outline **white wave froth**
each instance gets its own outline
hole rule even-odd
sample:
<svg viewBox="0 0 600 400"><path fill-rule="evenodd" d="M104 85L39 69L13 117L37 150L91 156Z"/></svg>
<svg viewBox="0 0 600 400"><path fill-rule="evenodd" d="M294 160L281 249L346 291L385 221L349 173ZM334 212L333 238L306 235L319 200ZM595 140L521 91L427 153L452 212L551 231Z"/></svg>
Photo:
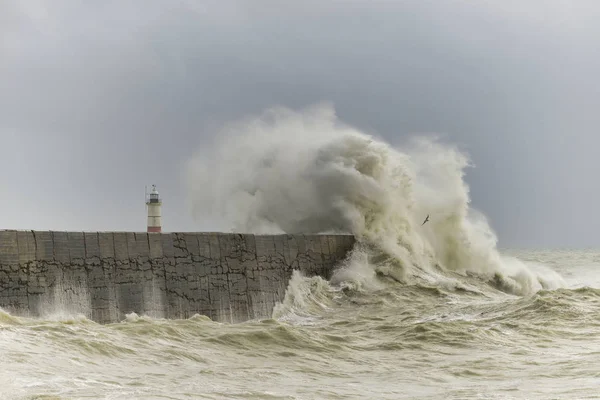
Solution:
<svg viewBox="0 0 600 400"><path fill-rule="evenodd" d="M483 279L496 281L501 289L517 294L528 294L543 288L556 287L561 284L560 277L539 274L518 261L504 262L496 248L497 238L483 215L470 207L469 190L463 178L469 159L456 148L428 138L416 138L400 149L340 122L331 106L322 104L298 111L280 107L267 110L264 114L226 125L214 145L203 149L189 164L192 212L201 219L219 216L217 229L257 233L352 233L365 247L372 272L360 269L360 280L373 282L370 276L376 271L403 282L421 281L447 283L450 278L443 271L466 275L477 275ZM431 219L426 225L420 225L428 214Z"/></svg>
<svg viewBox="0 0 600 400"><path fill-rule="evenodd" d="M292 322L296 324L310 324L316 315L321 315L323 311L329 308L332 304L332 298L335 292L327 282L319 276L307 277L298 271L294 271L288 285L284 299L281 303L276 304L273 310L272 317L277 320Z"/></svg>

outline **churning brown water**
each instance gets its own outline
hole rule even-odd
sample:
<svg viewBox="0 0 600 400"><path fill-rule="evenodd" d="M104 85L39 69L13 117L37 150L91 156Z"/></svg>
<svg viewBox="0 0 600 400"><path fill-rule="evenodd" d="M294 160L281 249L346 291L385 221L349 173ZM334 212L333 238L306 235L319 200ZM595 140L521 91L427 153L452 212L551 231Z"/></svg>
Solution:
<svg viewBox="0 0 600 400"><path fill-rule="evenodd" d="M77 316L59 315L49 320L25 320L0 311L0 398L5 399L416 399L574 399L599 398L600 373L600 253L576 251L550 252L519 252L514 255L528 263L542 263L564 277L566 287L523 295L510 295L481 280L464 277L462 285L444 288L419 284L403 284L380 275L369 288L344 282L333 284L318 278L293 277L284 303L277 307L272 319L232 325L215 323L200 315L188 320L157 320L131 314L123 323L102 326Z"/></svg>

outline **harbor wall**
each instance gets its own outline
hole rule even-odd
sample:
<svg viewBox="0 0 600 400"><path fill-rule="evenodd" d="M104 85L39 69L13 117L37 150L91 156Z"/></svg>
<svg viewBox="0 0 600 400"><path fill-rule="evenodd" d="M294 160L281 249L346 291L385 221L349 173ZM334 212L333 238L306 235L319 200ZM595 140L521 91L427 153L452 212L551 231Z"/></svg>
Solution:
<svg viewBox="0 0 600 400"><path fill-rule="evenodd" d="M309 276L318 275L329 279L334 268L343 260L354 245L354 238L349 235L262 235L223 233L70 232L48 231L0 231L0 308L14 315L37 318L49 317L53 314L81 314L98 323L113 323L123 320L129 312L158 318L179 319L191 317L196 314L205 315L216 321L234 323L254 319L270 318L275 304L282 301L293 270L299 270Z"/></svg>

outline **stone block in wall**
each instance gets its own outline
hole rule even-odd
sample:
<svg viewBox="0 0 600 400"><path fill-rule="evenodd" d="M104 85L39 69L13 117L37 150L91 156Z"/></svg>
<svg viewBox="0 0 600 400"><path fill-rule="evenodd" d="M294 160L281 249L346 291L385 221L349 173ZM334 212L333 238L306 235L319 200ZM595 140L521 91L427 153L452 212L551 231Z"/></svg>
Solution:
<svg viewBox="0 0 600 400"><path fill-rule="evenodd" d="M337 263L338 262L337 258L337 246L336 235L324 235L325 239L326 239L329 251L329 263L331 266L331 270L332 272Z"/></svg>
<svg viewBox="0 0 600 400"><path fill-rule="evenodd" d="M120 319L124 318L126 314L134 312L140 315L144 314L146 308L144 304L144 293L147 282L152 279L152 272L149 268L146 272L136 260L121 260L116 262L115 275L115 291L116 303ZM125 243L131 243L127 238Z"/></svg>
<svg viewBox="0 0 600 400"><path fill-rule="evenodd" d="M273 309L276 303L275 294L271 292L249 291L247 295L248 299L248 306L249 320L261 320L268 319L272 317Z"/></svg>
<svg viewBox="0 0 600 400"><path fill-rule="evenodd" d="M188 257L182 258L174 258L174 266L165 269L168 309L168 313L176 318L188 318L197 313L200 314L205 313L209 309L208 300L208 282L206 278L212 273L216 271L220 264L220 259L214 260L207 254L208 249L206 245L200 251L200 246L195 246L196 255L191 253ZM186 243L195 240L193 234L186 235Z"/></svg>
<svg viewBox="0 0 600 400"><path fill-rule="evenodd" d="M167 317L166 294L164 275L160 276L153 273L150 278L145 280L143 284L142 293L143 304L142 313L153 318L163 318Z"/></svg>
<svg viewBox="0 0 600 400"><path fill-rule="evenodd" d="M335 259L339 262L340 256L345 253L343 253L344 245L343 239L339 237L333 235L329 237L329 239L330 249L334 259Z"/></svg>
<svg viewBox="0 0 600 400"><path fill-rule="evenodd" d="M242 273L247 270L253 270L258 269L256 257L256 248L254 235L246 234L223 234L219 236L220 250L221 266L225 273Z"/></svg>
<svg viewBox="0 0 600 400"><path fill-rule="evenodd" d="M161 237L163 252L163 257L172 258L175 256L175 253L173 241L173 235L171 234L162 234Z"/></svg>
<svg viewBox="0 0 600 400"><path fill-rule="evenodd" d="M12 266L7 264L0 264L0 307L5 308L6 310L6 305L8 301L8 291L10 284L10 278L13 272Z"/></svg>
<svg viewBox="0 0 600 400"><path fill-rule="evenodd" d="M28 315L34 318L43 316L42 309L45 299L44 297L48 291L50 285L45 274L30 274L27 288L28 306Z"/></svg>
<svg viewBox="0 0 600 400"><path fill-rule="evenodd" d="M306 269L306 273L313 275L319 275L327 277L323 266L323 250L321 244L321 239L320 235L304 235L306 250L304 257L307 261Z"/></svg>
<svg viewBox="0 0 600 400"><path fill-rule="evenodd" d="M32 262L36 260L36 246L35 239L34 235L32 231L17 231L17 238L19 258L19 263L23 264L25 263Z"/></svg>
<svg viewBox="0 0 600 400"><path fill-rule="evenodd" d="M275 244L272 236L268 235L255 235L256 258L259 263L263 262L267 262L276 255Z"/></svg>
<svg viewBox="0 0 600 400"><path fill-rule="evenodd" d="M319 235L320 237L321 242L321 246L323 253L323 258L324 262L330 262L332 257L331 258L330 243L330 237L333 235Z"/></svg>
<svg viewBox="0 0 600 400"><path fill-rule="evenodd" d="M322 253L321 254L324 272L326 273L326 278L330 278L333 270L334 264L334 259L330 252L329 237L332 235L319 235Z"/></svg>
<svg viewBox="0 0 600 400"><path fill-rule="evenodd" d="M90 270L88 276L88 285L91 304L91 310L92 320L102 323L106 323L117 322L119 318L117 311L114 275L114 270L107 265L108 260L103 260L103 265Z"/></svg>
<svg viewBox="0 0 600 400"><path fill-rule="evenodd" d="M63 267L62 264L58 264L53 261L38 261L37 264L39 269L44 270L43 274L47 287L51 287L55 285L58 280L62 279L62 271Z"/></svg>
<svg viewBox="0 0 600 400"><path fill-rule="evenodd" d="M102 260L109 259L115 259L115 255L114 234L111 232L98 232L98 241L100 252L100 256Z"/></svg>
<svg viewBox="0 0 600 400"><path fill-rule="evenodd" d="M166 272L167 266L170 266L169 260L164 258L150 258L152 278L151 277L151 282L147 282L144 294L144 300L146 311L152 318L170 318L168 311Z"/></svg>
<svg viewBox="0 0 600 400"><path fill-rule="evenodd" d="M99 232L98 239L100 254L100 265L91 269L88 276L90 289L90 294L92 305L92 319L101 323L108 323L117 322L121 319L118 308L116 289L117 262L115 258L114 237L112 232ZM129 260L118 261L120 270L123 266L123 262L128 268Z"/></svg>
<svg viewBox="0 0 600 400"><path fill-rule="evenodd" d="M297 238L297 236L293 235L282 235L281 237L283 241L285 262L288 269L299 269L298 261L299 249Z"/></svg>
<svg viewBox="0 0 600 400"><path fill-rule="evenodd" d="M115 291L119 320L123 320L127 314L134 313L141 315L143 314L143 286L139 282L134 283L127 283L117 284L115 287Z"/></svg>
<svg viewBox="0 0 600 400"><path fill-rule="evenodd" d="M182 278L176 269L186 268L182 264L182 260L172 257L163 259L163 266L165 278L165 288L166 292L165 297L167 318L174 319L181 318L185 304L187 304L183 295L183 289L181 283Z"/></svg>
<svg viewBox="0 0 600 400"><path fill-rule="evenodd" d="M72 263L66 267L61 265L62 271L62 276L63 284L68 285L72 284L79 287L80 286L86 289L88 288L88 271L84 264Z"/></svg>
<svg viewBox="0 0 600 400"><path fill-rule="evenodd" d="M85 245L84 236L83 232L68 232L68 244L69 248L70 262L73 263L77 262L79 266L82 265L85 259Z"/></svg>
<svg viewBox="0 0 600 400"><path fill-rule="evenodd" d="M58 312L65 313L72 315L80 314L84 315L88 318L92 318L91 312L92 307L89 295L89 286L87 278L87 271L84 265L76 263L58 264L53 263L45 266L47 269L46 278L46 291L40 297L38 301L37 312L44 316Z"/></svg>
<svg viewBox="0 0 600 400"><path fill-rule="evenodd" d="M294 237L297 248L298 254L296 259L297 263L295 264L293 269L297 269L301 271L305 274L310 276L314 274L314 269L312 265L312 261L308 252L307 243L305 236L297 233Z"/></svg>
<svg viewBox="0 0 600 400"><path fill-rule="evenodd" d="M195 302L190 298L189 294L190 284L193 284L193 263L191 258L174 258L175 266L165 270L167 293L167 300L169 311L169 315L173 315L174 318L184 318L186 310L190 308L190 304Z"/></svg>
<svg viewBox="0 0 600 400"><path fill-rule="evenodd" d="M284 270L286 266L284 254L284 245L280 235L275 236L269 235L256 235L255 238L257 265L257 270L280 268Z"/></svg>
<svg viewBox="0 0 600 400"><path fill-rule="evenodd" d="M11 270L2 278L7 280L3 282L2 290L0 292L0 307L12 314L17 315L29 315L29 302L27 290L29 282L26 271L17 271Z"/></svg>
<svg viewBox="0 0 600 400"><path fill-rule="evenodd" d="M154 259L161 258L164 256L163 250L162 239L163 234L148 234L149 249L150 259Z"/></svg>
<svg viewBox="0 0 600 400"><path fill-rule="evenodd" d="M65 265L70 263L70 256L68 236L68 232L52 232L55 260L60 263Z"/></svg>
<svg viewBox="0 0 600 400"><path fill-rule="evenodd" d="M240 267L242 267L241 273L242 272L249 269L257 270L258 268L256 254L256 242L254 234L242 234L244 246L241 248L242 254L241 263Z"/></svg>
<svg viewBox="0 0 600 400"><path fill-rule="evenodd" d="M248 307L247 284L246 275L239 273L229 273L228 276L229 294L230 306L232 314L231 318L233 323L244 321L250 319L250 313ZM250 273L253 271L246 271Z"/></svg>
<svg viewBox="0 0 600 400"><path fill-rule="evenodd" d="M33 231L36 243L36 259L39 261L50 261L54 260L54 252L53 239L52 232L48 231Z"/></svg>
<svg viewBox="0 0 600 400"><path fill-rule="evenodd" d="M306 253L307 248L306 247L305 236L301 234L295 234L297 235L292 235L295 237L298 250L298 254L302 254Z"/></svg>
<svg viewBox="0 0 600 400"><path fill-rule="evenodd" d="M355 239L353 236L347 235L343 235L345 236L340 236L337 240L339 245L338 248L338 257L340 261L344 259L347 255L353 248L355 243Z"/></svg>
<svg viewBox="0 0 600 400"><path fill-rule="evenodd" d="M10 282L9 278L7 277L10 275L13 270L14 266L6 264L0 264L0 296L2 295L2 291L7 289Z"/></svg>
<svg viewBox="0 0 600 400"><path fill-rule="evenodd" d="M173 276L180 277L184 279L193 274L193 262L190 256L185 258L175 258L175 267L174 271Z"/></svg>
<svg viewBox="0 0 600 400"><path fill-rule="evenodd" d="M275 246L276 258L273 265L280 265L282 268L287 269L287 265L285 251L286 253L284 239L285 237L281 235L272 235Z"/></svg>
<svg viewBox="0 0 600 400"><path fill-rule="evenodd" d="M100 259L101 255L99 241L99 234L96 232L84 232L85 253L86 261L90 261L90 259Z"/></svg>
<svg viewBox="0 0 600 400"><path fill-rule="evenodd" d="M169 318L176 319L186 318L187 311L195 305L193 299L190 299L189 290L189 286L190 282L186 279L188 273L187 269L191 270L191 261L187 261L184 259L175 259L177 266L170 266L165 270L166 298L166 307Z"/></svg>
<svg viewBox="0 0 600 400"><path fill-rule="evenodd" d="M174 258L182 258L189 257L189 253L185 239L185 234L181 233L171 233L174 252Z"/></svg>
<svg viewBox="0 0 600 400"><path fill-rule="evenodd" d="M136 234L133 232L126 232L125 234L129 259L132 260L138 257L137 245L136 240Z"/></svg>
<svg viewBox="0 0 600 400"><path fill-rule="evenodd" d="M276 290L276 281L280 271L273 269L265 269L267 270L252 271L248 273L246 278L248 309L249 319L261 319L270 318L272 314L272 310L275 304Z"/></svg>
<svg viewBox="0 0 600 400"><path fill-rule="evenodd" d="M199 247L198 242L197 235L193 233L184 233L183 235L182 233L183 241L185 244L186 249L189 256L198 255L199 253Z"/></svg>
<svg viewBox="0 0 600 400"><path fill-rule="evenodd" d="M19 260L19 252L17 240L17 231L0 231L0 264L18 264Z"/></svg>
<svg viewBox="0 0 600 400"><path fill-rule="evenodd" d="M209 259L213 258L211 252L210 239L210 235L200 233L196 235L196 239L198 243L198 249L197 256L201 258ZM221 256L214 258L218 260Z"/></svg>
<svg viewBox="0 0 600 400"><path fill-rule="evenodd" d="M249 307L251 311L251 318L258 319L271 318L273 313L273 309L277 303L283 302L290 279L292 274L291 270L278 269L259 271L248 277L248 287Z"/></svg>
<svg viewBox="0 0 600 400"><path fill-rule="evenodd" d="M32 276L45 276L48 271L47 266L47 262L43 261L36 261L28 262L26 265L19 267L25 269L26 273L31 277Z"/></svg>
<svg viewBox="0 0 600 400"><path fill-rule="evenodd" d="M192 290L192 296L198 300L198 310L190 310L189 318L196 314L202 315L210 317L211 311L210 299L209 294L209 276L198 277L198 285L196 290Z"/></svg>
<svg viewBox="0 0 600 400"><path fill-rule="evenodd" d="M208 284L210 303L209 317L213 320L223 322L232 322L232 310L229 298L229 286L228 279L226 274L218 274L208 276Z"/></svg>
<svg viewBox="0 0 600 400"><path fill-rule="evenodd" d="M115 263L115 285L128 284L133 284L137 283L139 284L142 278L142 272L138 267L136 263L132 263L128 260L117 260Z"/></svg>
<svg viewBox="0 0 600 400"><path fill-rule="evenodd" d="M149 244L148 233L142 233L138 232L134 234L135 239L135 243L136 253L137 257L146 258L146 259L150 257L150 251Z"/></svg>
<svg viewBox="0 0 600 400"><path fill-rule="evenodd" d="M122 261L129 260L129 253L128 246L127 233L123 232L115 232L113 235L113 241L115 257L116 260L120 260Z"/></svg>
<svg viewBox="0 0 600 400"><path fill-rule="evenodd" d="M212 259L216 260L217 259L221 260L221 254L220 243L219 238L220 234L214 234L210 233L212 234L207 234L209 242L210 251L210 255Z"/></svg>

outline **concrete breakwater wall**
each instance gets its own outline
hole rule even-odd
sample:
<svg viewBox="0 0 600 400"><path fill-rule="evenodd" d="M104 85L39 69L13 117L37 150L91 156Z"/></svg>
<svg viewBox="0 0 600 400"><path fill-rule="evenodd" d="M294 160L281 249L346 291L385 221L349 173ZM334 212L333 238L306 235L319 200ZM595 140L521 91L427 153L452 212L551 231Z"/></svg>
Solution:
<svg viewBox="0 0 600 400"><path fill-rule="evenodd" d="M216 321L235 322L258 318L269 318L276 303L282 301L293 270L297 269L308 275L317 275L328 278L338 262L344 259L354 244L354 237L347 235L263 235L211 233L64 232L48 231L0 231L0 308L14 315L33 317L42 317L57 313L81 314L101 324L122 321L128 313L171 319L188 318L196 314L205 315Z"/></svg>

